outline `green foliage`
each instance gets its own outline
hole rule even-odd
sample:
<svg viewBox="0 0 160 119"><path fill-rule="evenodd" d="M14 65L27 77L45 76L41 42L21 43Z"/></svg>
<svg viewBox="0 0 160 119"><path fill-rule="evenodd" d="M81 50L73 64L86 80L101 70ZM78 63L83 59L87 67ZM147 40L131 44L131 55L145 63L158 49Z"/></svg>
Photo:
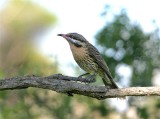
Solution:
<svg viewBox="0 0 160 119"><path fill-rule="evenodd" d="M41 31L45 31L50 25L55 23L56 19L55 17L40 7L34 4L30 1L18 0L11 0L7 8L3 10L0 14L3 18L0 22L2 23L3 33L0 40L1 40L0 47L0 71L4 71L2 73L0 72L1 75L5 75L7 77L11 76L24 75L30 74L39 75L47 75L56 72L56 65L53 65L53 63L42 56L42 54L38 53L37 49L35 47L35 42L38 42L33 39L36 35L40 36L43 32Z"/></svg>
<svg viewBox="0 0 160 119"><path fill-rule="evenodd" d="M115 73L116 68L124 64L128 66L129 66L132 71L132 75L130 80L130 86L151 86L152 84L153 72L160 69L160 44L159 31L155 27L155 31L154 31L150 33L146 33L141 29L140 25L131 23L131 22L126 14L124 10L122 10L121 14L115 16L114 20L111 22L106 24L103 29L102 29L97 33L96 37L96 41L99 45L102 51L101 51L103 56L107 63L113 75L117 79L121 79L120 75L117 73ZM137 97L132 99L132 96L129 100L129 104L131 107L135 107L137 114L138 118L149 119L147 118L157 119L160 117L156 115L160 114L159 105L158 101L160 99L155 97L153 98L143 98L143 99L139 101Z"/></svg>
<svg viewBox="0 0 160 119"><path fill-rule="evenodd" d="M156 30L152 33L144 33L143 31L138 24L132 24L124 11L119 15L115 16L115 19L111 22L107 24L104 27L96 36L97 40L97 43L101 45L103 50L102 53L109 66L115 77L119 77L118 74L114 74L115 68L123 64L129 65L133 72L130 85L133 86L147 86L152 85L152 81L151 80L153 76L152 76L154 69L159 68L160 64L159 60L158 60L160 57L159 52L160 40L158 36L158 32Z"/></svg>
<svg viewBox="0 0 160 119"><path fill-rule="evenodd" d="M138 113L139 116L144 119L147 119L149 115L148 116L147 109L144 107L140 108L137 109Z"/></svg>
<svg viewBox="0 0 160 119"><path fill-rule="evenodd" d="M54 24L56 20L54 16L46 11L40 7L34 4L30 1L18 0L11 0L8 6L0 12L0 16L4 19L0 19L1 25L3 32L1 33L0 46L0 77L7 77L25 75L37 75L41 76L53 74L57 72L57 64L53 61L49 60L45 57L35 48L35 44L37 44L37 41L33 39L36 35L40 36L50 25ZM50 116L46 110L45 112L45 108L48 103L40 104L44 106L39 107L39 103L34 97L41 95L46 93L46 91L37 89L31 89L10 91L6 91L0 92L0 119L36 119L40 117L45 115Z"/></svg>

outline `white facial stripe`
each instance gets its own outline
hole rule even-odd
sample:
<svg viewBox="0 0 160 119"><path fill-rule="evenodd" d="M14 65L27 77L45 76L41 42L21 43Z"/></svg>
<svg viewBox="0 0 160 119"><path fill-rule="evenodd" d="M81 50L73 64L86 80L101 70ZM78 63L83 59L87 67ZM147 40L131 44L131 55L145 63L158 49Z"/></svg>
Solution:
<svg viewBox="0 0 160 119"><path fill-rule="evenodd" d="M70 39L71 42L76 44L80 44L81 42L71 38Z"/></svg>

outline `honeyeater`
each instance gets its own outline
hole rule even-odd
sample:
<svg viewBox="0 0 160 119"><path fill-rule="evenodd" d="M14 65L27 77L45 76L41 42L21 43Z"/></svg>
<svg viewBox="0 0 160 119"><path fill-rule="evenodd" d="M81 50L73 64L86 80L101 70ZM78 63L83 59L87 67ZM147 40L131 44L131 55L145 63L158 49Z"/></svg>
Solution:
<svg viewBox="0 0 160 119"><path fill-rule="evenodd" d="M90 43L81 35L77 33L70 33L66 34L58 34L58 36L61 36L67 40L70 46L70 48L72 52L74 59L81 68L88 73L89 73L91 78L96 77L94 76L99 75L102 79L104 83L106 86L110 86L110 88L114 88L114 89L118 88L118 87L115 82L114 82L108 67L106 63L102 57L97 49Z"/></svg>

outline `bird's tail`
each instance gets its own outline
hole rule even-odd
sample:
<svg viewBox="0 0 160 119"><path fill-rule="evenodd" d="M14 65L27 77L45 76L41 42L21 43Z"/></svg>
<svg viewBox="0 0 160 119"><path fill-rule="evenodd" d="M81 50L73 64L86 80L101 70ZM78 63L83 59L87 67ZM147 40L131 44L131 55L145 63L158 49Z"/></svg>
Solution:
<svg viewBox="0 0 160 119"><path fill-rule="evenodd" d="M109 76L106 74L104 74L103 78L102 78L105 85L106 86L110 86L110 88L114 89L118 89L119 88L113 80L113 79L110 74ZM120 97L117 98L121 99L126 99L126 97L124 96Z"/></svg>
<svg viewBox="0 0 160 119"><path fill-rule="evenodd" d="M105 86L109 86L114 89L118 89L118 87L115 82L114 82L112 77L110 75L108 76L107 74L103 74L103 75L102 79L105 85Z"/></svg>

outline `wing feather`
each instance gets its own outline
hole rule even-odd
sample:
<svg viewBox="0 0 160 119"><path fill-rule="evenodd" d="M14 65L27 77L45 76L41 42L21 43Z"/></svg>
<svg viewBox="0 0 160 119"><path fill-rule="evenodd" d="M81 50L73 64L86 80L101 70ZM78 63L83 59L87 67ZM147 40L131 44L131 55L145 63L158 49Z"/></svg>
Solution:
<svg viewBox="0 0 160 119"><path fill-rule="evenodd" d="M112 79L112 77L108 67L104 60L97 49L91 44L89 44L88 47L90 58L91 56L98 65L98 67L99 65L102 69L107 75L109 79Z"/></svg>
<svg viewBox="0 0 160 119"><path fill-rule="evenodd" d="M115 82L114 82L108 67L106 63L102 57L97 49L91 44L89 44L88 47L88 49L90 57L92 57L94 60L98 65L105 73L112 84L114 88L118 88L118 87Z"/></svg>

